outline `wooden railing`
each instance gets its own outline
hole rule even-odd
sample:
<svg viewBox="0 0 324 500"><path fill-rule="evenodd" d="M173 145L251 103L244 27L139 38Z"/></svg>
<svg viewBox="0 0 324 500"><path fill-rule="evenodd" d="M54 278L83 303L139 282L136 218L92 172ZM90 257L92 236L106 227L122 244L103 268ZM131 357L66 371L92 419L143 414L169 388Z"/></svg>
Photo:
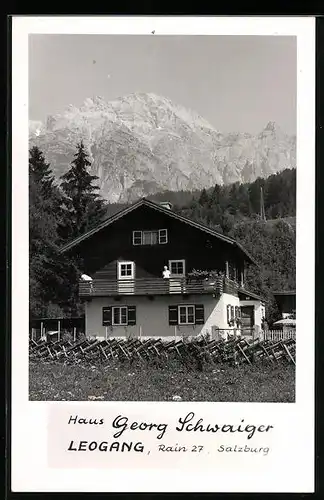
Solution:
<svg viewBox="0 0 324 500"><path fill-rule="evenodd" d="M79 281L79 297L109 296L132 295L166 295L173 294L214 293L219 295L223 292L224 282L223 278L216 278L212 280L208 280L193 278L172 278L168 279L156 278L140 278L131 280L116 280L98 279L91 281Z"/></svg>
<svg viewBox="0 0 324 500"><path fill-rule="evenodd" d="M223 288L224 293L226 293L236 295L239 287L239 283L229 278L225 277L224 280L224 290Z"/></svg>

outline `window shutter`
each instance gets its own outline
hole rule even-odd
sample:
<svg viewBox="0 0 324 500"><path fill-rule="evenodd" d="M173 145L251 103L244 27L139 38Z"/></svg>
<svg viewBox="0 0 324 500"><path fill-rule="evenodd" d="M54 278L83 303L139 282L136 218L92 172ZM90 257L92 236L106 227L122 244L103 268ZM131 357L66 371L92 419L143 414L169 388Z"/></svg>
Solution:
<svg viewBox="0 0 324 500"><path fill-rule="evenodd" d="M102 310L102 322L103 326L110 326L112 323L112 307L110 306L108 307L103 307Z"/></svg>
<svg viewBox="0 0 324 500"><path fill-rule="evenodd" d="M235 317L236 319L239 318L239 307L237 306L235 306Z"/></svg>
<svg viewBox="0 0 324 500"><path fill-rule="evenodd" d="M231 306L231 320L233 320L235 316L234 315L234 306Z"/></svg>
<svg viewBox="0 0 324 500"><path fill-rule="evenodd" d="M195 308L195 324L203 324L205 323L204 314L204 305L196 305Z"/></svg>
<svg viewBox="0 0 324 500"><path fill-rule="evenodd" d="M128 325L136 325L136 306L128 306Z"/></svg>
<svg viewBox="0 0 324 500"><path fill-rule="evenodd" d="M159 244L166 244L168 241L167 229L160 229L159 232Z"/></svg>
<svg viewBox="0 0 324 500"><path fill-rule="evenodd" d="M169 325L177 325L178 323L178 306L169 306Z"/></svg>
<svg viewBox="0 0 324 500"><path fill-rule="evenodd" d="M133 231L133 245L142 245L142 231Z"/></svg>
<svg viewBox="0 0 324 500"><path fill-rule="evenodd" d="M231 322L230 321L230 307L232 306L228 305L227 306L227 323Z"/></svg>

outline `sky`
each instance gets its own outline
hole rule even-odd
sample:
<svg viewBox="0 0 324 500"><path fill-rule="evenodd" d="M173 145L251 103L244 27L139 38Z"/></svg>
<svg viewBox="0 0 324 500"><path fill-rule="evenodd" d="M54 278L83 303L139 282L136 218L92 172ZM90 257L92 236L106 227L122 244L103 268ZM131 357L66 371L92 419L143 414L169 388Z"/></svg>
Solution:
<svg viewBox="0 0 324 500"><path fill-rule="evenodd" d="M196 111L214 127L223 132L243 132L256 133L262 130L269 121L275 121L286 133L296 134L296 94L297 58L295 37L263 36L172 36L138 35L39 35L29 35L29 119L45 121L48 115L62 112L69 104L80 106L87 97L100 96L109 101L135 92L149 92L169 98L175 103Z"/></svg>

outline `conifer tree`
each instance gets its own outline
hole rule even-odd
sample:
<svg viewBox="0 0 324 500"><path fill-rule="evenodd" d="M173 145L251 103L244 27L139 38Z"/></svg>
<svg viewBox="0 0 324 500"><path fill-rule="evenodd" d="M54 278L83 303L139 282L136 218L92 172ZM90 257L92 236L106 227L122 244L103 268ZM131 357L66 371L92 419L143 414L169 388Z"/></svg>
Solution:
<svg viewBox="0 0 324 500"><path fill-rule="evenodd" d="M209 197L205 188L201 191L201 194L198 201L199 201L199 204L203 206L208 204L209 198Z"/></svg>
<svg viewBox="0 0 324 500"><path fill-rule="evenodd" d="M70 241L82 234L86 232L101 221L106 212L105 202L99 197L98 192L99 188L96 184L98 177L90 174L88 170L91 165L82 140L77 146L77 150L70 168L65 174L61 176L61 188L63 195L63 201L61 213L61 220L59 228L59 234L62 242ZM78 280L82 272L84 272L82 259L78 256L74 255L66 256L62 254L58 260L59 272L61 279L62 298L64 301L66 311L70 314L80 314L82 307L78 295Z"/></svg>
<svg viewBox="0 0 324 500"><path fill-rule="evenodd" d="M99 177L89 174L88 169L91 165L82 140L77 146L77 151L69 169L61 178L61 188L64 195L63 212L62 210L63 219L60 231L63 240L70 240L85 232L101 220L105 212L105 204L98 194L99 187L95 183Z"/></svg>
<svg viewBox="0 0 324 500"><path fill-rule="evenodd" d="M34 317L47 315L47 307L51 301L56 301L56 278L55 263L58 252L56 244L57 242L57 229L60 198L59 190L55 184L53 175L50 166L45 160L43 153L36 147L30 148L29 165L29 238L30 302L30 314Z"/></svg>

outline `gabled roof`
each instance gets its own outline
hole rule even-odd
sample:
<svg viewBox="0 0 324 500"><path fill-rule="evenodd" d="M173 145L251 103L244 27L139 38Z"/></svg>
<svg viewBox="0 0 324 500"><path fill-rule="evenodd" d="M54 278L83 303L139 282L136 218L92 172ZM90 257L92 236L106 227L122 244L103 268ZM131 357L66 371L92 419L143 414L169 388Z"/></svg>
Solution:
<svg viewBox="0 0 324 500"><path fill-rule="evenodd" d="M209 227L197 222L178 214L169 209L164 207L159 204L146 199L145 197L136 202L130 206L116 213L86 233L81 235L61 248L59 252L63 253L68 251L101 230L107 227L138 208L142 206L146 206L170 217L185 223L215 237L240 249L245 256L246 260L257 265L255 261L243 247L240 243L233 239L217 232Z"/></svg>

